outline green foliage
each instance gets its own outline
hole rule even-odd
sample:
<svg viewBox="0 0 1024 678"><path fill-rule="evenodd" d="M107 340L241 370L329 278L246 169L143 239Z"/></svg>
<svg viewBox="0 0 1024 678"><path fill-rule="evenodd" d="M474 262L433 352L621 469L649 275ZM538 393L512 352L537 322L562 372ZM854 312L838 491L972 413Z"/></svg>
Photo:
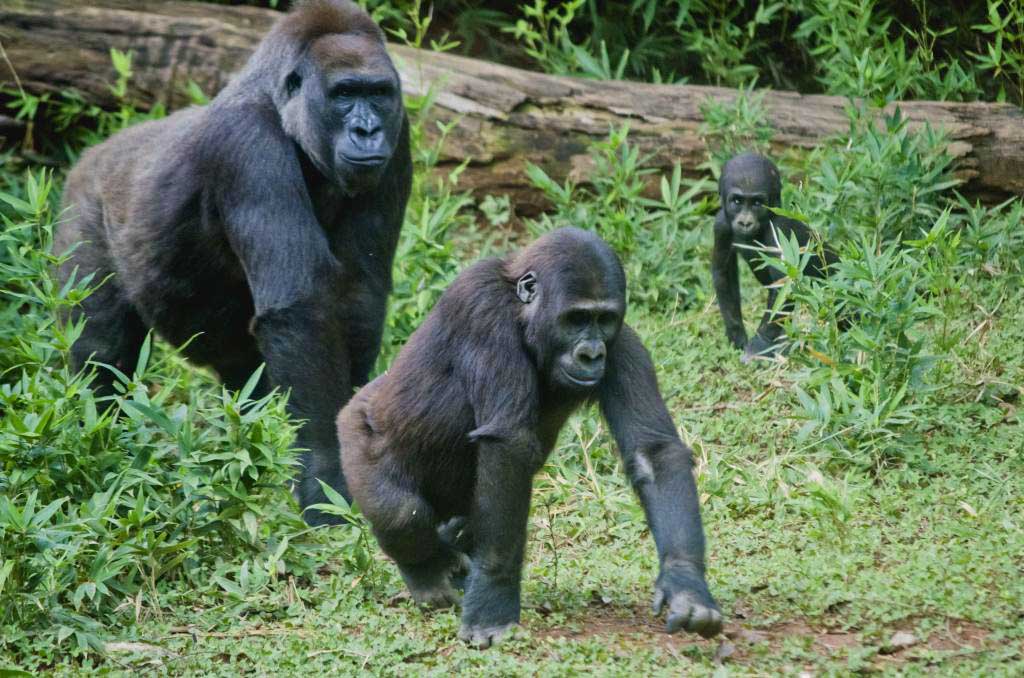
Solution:
<svg viewBox="0 0 1024 678"><path fill-rule="evenodd" d="M818 79L827 93L862 96L881 104L890 100L905 98L957 99L977 96L981 91L974 68L966 71L958 59L938 63L934 52L936 43L954 32L956 28L934 27L927 22L927 4L920 3L921 23L917 31L903 27L874 0L866 3L852 0L813 0L810 4L811 15L800 24L793 37L806 47L818 66Z"/></svg>
<svg viewBox="0 0 1024 678"><path fill-rule="evenodd" d="M100 281L79 280L60 287L51 274L64 255L51 253L54 218L48 197L53 185L48 173L29 174L23 195L0 193L0 198L10 209L3 215L0 315L5 321L0 332L0 555L0 647L27 636L83 650L99 648L103 627L131 619L123 611L125 599L159 608L159 589L175 582L207 587L211 571L227 578L240 563L273 579L282 575L310 573L313 563L303 524L288 489L295 461L289 446L294 433L278 396L249 400L258 373L240 393L231 393L205 383L196 391L182 390L188 368L168 354L160 357L148 340L132 375L118 374L117 395L101 399L90 389L91 373L73 374L67 367L67 351L84 325L59 320Z"/></svg>
<svg viewBox="0 0 1024 678"><path fill-rule="evenodd" d="M906 438L922 406L921 401L928 389L927 371L934 360L925 353L922 325L940 311L922 297L927 282L926 253L864 235L844 247L829 279L821 285L803 277L794 265L800 258L795 242L782 244L786 274L796 283L790 294L803 311L789 320L795 346L790 356L795 364L807 368L800 375L796 393L808 422L801 430L797 440L808 441L813 433L818 436L818 446L833 462L872 466L914 448ZM845 332L836 327L841 319L852 324Z"/></svg>
<svg viewBox="0 0 1024 678"><path fill-rule="evenodd" d="M1008 89L1017 93L1016 101L1024 106L1024 6L1018 1L988 0L986 20L972 26L973 29L979 31L989 39L984 45L984 52L972 54L978 68L999 84L998 101L1008 101Z"/></svg>
<svg viewBox="0 0 1024 678"><path fill-rule="evenodd" d="M876 103L898 98L957 100L994 99L1024 103L1024 13L1021 3L1003 0L967 3L914 1L896 4L853 0L798 0L737 3L726 0L634 0L622 2L532 0L513 9L506 3L479 3L466 0L438 0L431 5L438 26L453 27L462 45L477 54L481 45L491 56L520 63L523 59L546 72L601 78L623 78L654 82L691 82L735 87L756 82L777 88L865 97ZM375 15L393 30L413 31L409 0L367 0ZM503 44L496 31L512 42Z"/></svg>
<svg viewBox="0 0 1024 678"><path fill-rule="evenodd" d="M752 151L768 154L769 144L775 131L767 121L767 114L763 102L765 91L755 93L752 87L746 89L741 88L733 101L728 104L709 98L702 102L700 110L704 119L699 131L706 144L710 158L701 166L709 169L716 180L720 177L722 167L729 158L741 152Z"/></svg>
<svg viewBox="0 0 1024 678"><path fill-rule="evenodd" d="M799 191L785 191L801 211L830 238L852 236L865 231L877 233L882 240L893 240L905 235L913 235L930 225L940 214L948 199L948 190L959 183L952 175L953 163L948 151L948 137L928 127L916 132L912 131L898 109L884 118L884 126L878 123L876 111L850 107L847 112L850 119L850 132L835 146L825 146L813 152L806 162L807 181Z"/></svg>
<svg viewBox="0 0 1024 678"><path fill-rule="evenodd" d="M529 165L527 172L534 186L542 190L555 208L528 225L534 234L569 225L592 229L602 236L620 254L629 281L631 302L652 306L668 303L689 307L704 297L698 283L705 267L707 235L703 222L709 211L708 200L697 197L708 188L704 181L691 182L683 179L678 165L671 175L658 177L659 198L644 198L645 187L654 170L646 169L638 148L628 143L628 126L611 131L607 139L594 145L592 183L584 188L568 182L558 185L539 166Z"/></svg>
<svg viewBox="0 0 1024 678"><path fill-rule="evenodd" d="M72 161L82 149L99 142L114 133L130 125L147 120L161 118L167 114L162 103L156 103L146 112L142 112L128 94L128 85L133 75L131 54L111 48L110 54L116 77L115 83L109 87L117 105L112 111L95 104L89 103L74 89L63 90L56 98L47 93L36 96L18 87L14 90L6 89L1 91L12 99L6 105L15 111L16 118L28 122L30 126L37 120L43 120L53 125L55 132L61 137L62 147L52 150ZM189 93L194 101L202 97L202 93L194 83L190 83ZM32 139L30 134L26 141L27 146L31 145Z"/></svg>

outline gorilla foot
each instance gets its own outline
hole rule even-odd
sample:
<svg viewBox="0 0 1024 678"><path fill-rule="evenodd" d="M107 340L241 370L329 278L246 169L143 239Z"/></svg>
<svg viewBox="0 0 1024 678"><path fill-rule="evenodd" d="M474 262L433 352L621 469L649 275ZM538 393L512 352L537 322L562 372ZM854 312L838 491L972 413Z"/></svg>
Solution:
<svg viewBox="0 0 1024 678"><path fill-rule="evenodd" d="M452 552L444 557L425 564L410 566L400 566L400 571L414 601L421 606L437 609L461 605L461 595L457 589L462 587L455 583L464 581L469 565L469 559L464 553Z"/></svg>
<svg viewBox="0 0 1024 678"><path fill-rule="evenodd" d="M512 622L501 625L493 626L471 626L463 625L460 629L459 634L459 638L468 644L478 649L486 649L496 644L502 640L508 637L509 633L518 626L518 622Z"/></svg>

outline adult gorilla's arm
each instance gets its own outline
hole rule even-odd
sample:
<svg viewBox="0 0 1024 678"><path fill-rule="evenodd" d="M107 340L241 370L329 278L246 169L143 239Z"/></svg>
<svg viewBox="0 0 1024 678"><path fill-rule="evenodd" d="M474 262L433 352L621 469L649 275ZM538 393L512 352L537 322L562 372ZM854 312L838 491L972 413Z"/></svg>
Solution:
<svg viewBox="0 0 1024 678"><path fill-rule="evenodd" d="M316 218L292 144L270 120L262 124L249 113L249 123L224 138L229 147L216 149L213 156L232 159L228 168L214 177L216 207L223 218L226 236L243 267L256 310L251 327L273 384L291 392L288 405L292 415L305 421L297 436L296 446L303 449L304 470L296 493L303 508L326 500L317 478L349 496L341 471L334 419L351 392L349 355L344 331L344 305L339 303L345 272L330 250L325 233ZM311 525L330 521L325 515L308 516Z"/></svg>
<svg viewBox="0 0 1024 678"><path fill-rule="evenodd" d="M709 637L721 630L721 615L707 587L704 576L704 540L690 450L681 441L660 394L650 356L633 330L625 324L610 351L600 394L600 406L619 448L628 476L643 505L659 556L660 572L655 587L654 609L657 614L668 605L667 629L670 633L682 628Z"/></svg>
<svg viewBox="0 0 1024 678"><path fill-rule="evenodd" d="M747 343L747 336L742 317L738 270L738 257L732 243L731 228L721 210L716 217L714 225L714 241L711 264L713 284L716 294L727 337L736 348L744 348Z"/></svg>
<svg viewBox="0 0 1024 678"><path fill-rule="evenodd" d="M383 180L370 195L364 195L352 200L353 211L345 217L350 225L337 235L346 239L334 247L359 252L354 259L360 267L359 271L348 272L347 288L349 297L342 301L347 308L356 310L347 320L346 329L351 360L351 386L357 389L368 381L379 352L386 313L387 299L392 287L392 266L412 181L412 164L410 155L408 121L405 120L393 155Z"/></svg>

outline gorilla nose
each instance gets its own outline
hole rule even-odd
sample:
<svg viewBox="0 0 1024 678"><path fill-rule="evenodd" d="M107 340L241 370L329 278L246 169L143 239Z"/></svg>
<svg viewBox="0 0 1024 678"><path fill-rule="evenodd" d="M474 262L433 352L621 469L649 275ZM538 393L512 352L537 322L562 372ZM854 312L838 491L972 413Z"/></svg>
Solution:
<svg viewBox="0 0 1024 678"><path fill-rule="evenodd" d="M575 359L582 365L588 368L597 368L606 356L606 350L603 342L585 342L578 345L574 353Z"/></svg>
<svg viewBox="0 0 1024 678"><path fill-rule="evenodd" d="M349 129L342 153L346 161L352 164L370 167L375 167L384 163L389 155L383 129L380 124L370 120L360 120L353 124Z"/></svg>
<svg viewBox="0 0 1024 678"><path fill-rule="evenodd" d="M358 121L353 127L353 132L357 139L368 140L381 134L382 130L381 125L368 121Z"/></svg>

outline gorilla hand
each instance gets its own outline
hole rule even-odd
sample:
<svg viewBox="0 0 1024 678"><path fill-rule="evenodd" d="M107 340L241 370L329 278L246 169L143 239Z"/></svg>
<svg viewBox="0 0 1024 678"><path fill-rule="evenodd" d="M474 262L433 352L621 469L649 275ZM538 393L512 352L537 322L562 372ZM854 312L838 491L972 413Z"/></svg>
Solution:
<svg viewBox="0 0 1024 678"><path fill-rule="evenodd" d="M658 616L667 605L668 610L666 629L668 633L674 633L681 628L708 638L718 634L722 628L722 615L710 593L703 578L689 567L677 564L664 566L655 584L655 593L653 607L654 614Z"/></svg>
<svg viewBox="0 0 1024 678"><path fill-rule="evenodd" d="M761 334L757 334L747 345L741 360L743 364L759 359L771 359L777 352L777 347L771 342L765 338Z"/></svg>

